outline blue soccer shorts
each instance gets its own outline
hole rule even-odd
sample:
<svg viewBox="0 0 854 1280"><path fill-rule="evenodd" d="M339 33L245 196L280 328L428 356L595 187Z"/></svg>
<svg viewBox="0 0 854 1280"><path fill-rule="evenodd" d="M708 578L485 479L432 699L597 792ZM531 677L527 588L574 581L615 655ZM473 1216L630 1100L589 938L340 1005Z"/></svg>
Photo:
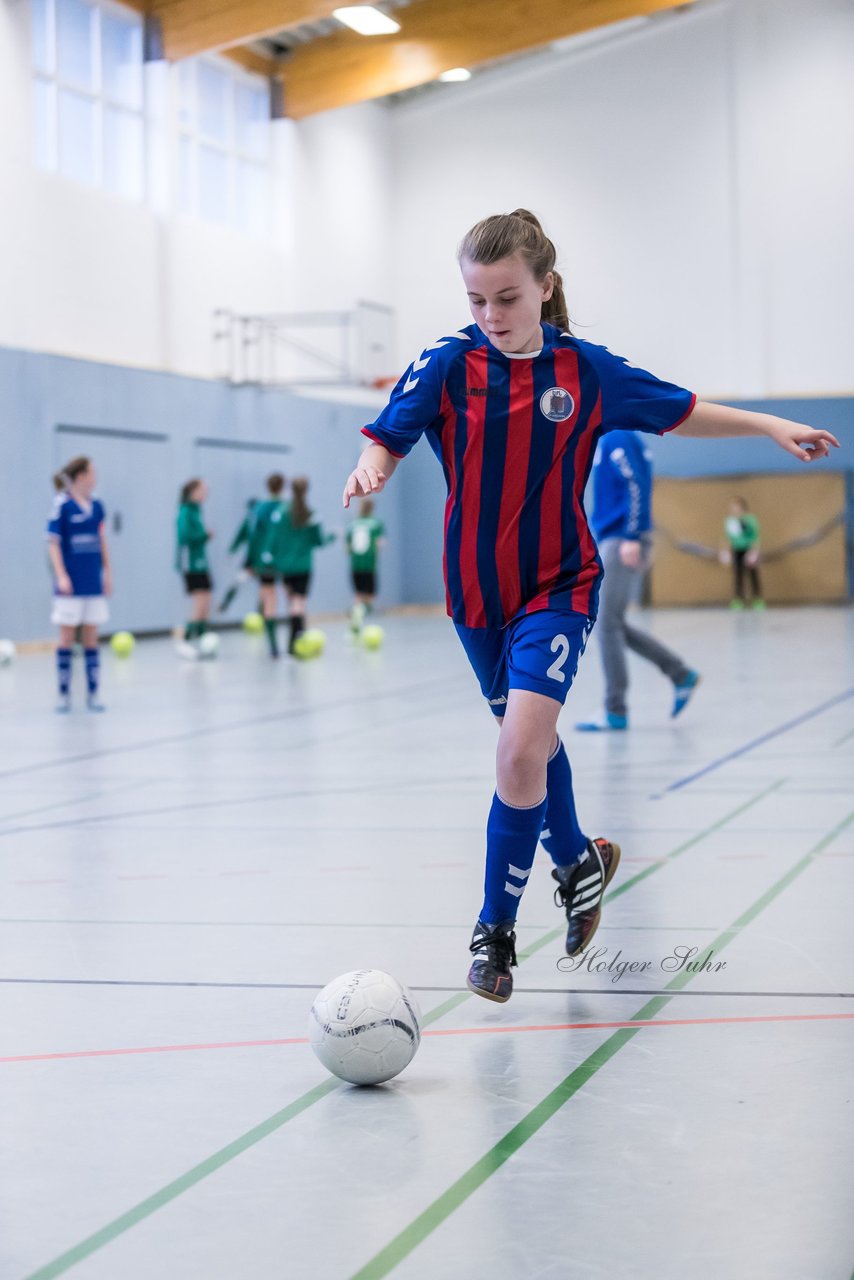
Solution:
<svg viewBox="0 0 854 1280"><path fill-rule="evenodd" d="M471 628L455 623L456 629L485 697L495 715L501 718L505 713L510 689L528 690L551 698L564 704L595 619L576 612L545 610L516 618L504 628Z"/></svg>

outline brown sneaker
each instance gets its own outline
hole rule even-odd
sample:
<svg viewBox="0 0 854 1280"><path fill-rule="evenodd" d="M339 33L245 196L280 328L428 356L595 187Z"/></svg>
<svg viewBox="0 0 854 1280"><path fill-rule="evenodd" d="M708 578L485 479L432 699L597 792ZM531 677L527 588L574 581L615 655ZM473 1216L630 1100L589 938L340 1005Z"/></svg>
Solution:
<svg viewBox="0 0 854 1280"><path fill-rule="evenodd" d="M486 925L479 919L474 930L470 950L475 958L468 973L467 986L475 994L496 1002L506 1002L512 993L513 979L510 971L516 964L514 921L507 921L494 925Z"/></svg>
<svg viewBox="0 0 854 1280"><path fill-rule="evenodd" d="M555 894L555 904L564 907L567 918L566 953L570 956L577 956L587 948L601 920L601 905L605 889L612 879L620 861L620 846L601 837L588 842L587 849L579 862L566 874L555 868L551 874L558 884Z"/></svg>

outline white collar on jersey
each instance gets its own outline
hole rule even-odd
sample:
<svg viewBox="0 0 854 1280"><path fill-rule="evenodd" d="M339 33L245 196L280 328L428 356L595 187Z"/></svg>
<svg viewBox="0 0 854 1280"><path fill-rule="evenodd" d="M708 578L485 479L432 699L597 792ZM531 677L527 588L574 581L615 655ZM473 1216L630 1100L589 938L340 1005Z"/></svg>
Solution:
<svg viewBox="0 0 854 1280"><path fill-rule="evenodd" d="M534 359L542 353L542 346L539 350L532 352L515 353L503 352L508 358L521 360L526 359Z"/></svg>

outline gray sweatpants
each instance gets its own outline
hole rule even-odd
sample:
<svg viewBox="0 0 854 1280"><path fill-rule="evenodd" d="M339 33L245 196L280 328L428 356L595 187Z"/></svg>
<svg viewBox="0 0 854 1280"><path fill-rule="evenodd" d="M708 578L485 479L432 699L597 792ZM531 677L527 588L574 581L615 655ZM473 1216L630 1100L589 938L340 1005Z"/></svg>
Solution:
<svg viewBox="0 0 854 1280"><path fill-rule="evenodd" d="M626 611L648 566L649 544L644 542L644 560L637 570L626 566L620 561L619 550L622 539L610 538L599 546L605 572L601 589L596 631L598 635L605 679L605 704L607 713L627 715L626 695L628 686L626 647L654 664L675 683L687 678L690 671L681 658L649 635L629 625L625 619Z"/></svg>

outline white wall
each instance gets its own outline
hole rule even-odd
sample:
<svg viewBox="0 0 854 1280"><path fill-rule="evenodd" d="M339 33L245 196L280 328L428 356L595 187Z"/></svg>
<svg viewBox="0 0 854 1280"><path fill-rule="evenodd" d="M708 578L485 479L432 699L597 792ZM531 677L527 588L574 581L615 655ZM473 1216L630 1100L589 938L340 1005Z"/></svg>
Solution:
<svg viewBox="0 0 854 1280"><path fill-rule="evenodd" d="M211 314L216 307L251 313L322 307L347 308L359 297L390 303L391 269L388 254L390 191L387 107L371 103L298 124L282 120L273 124L273 216L271 235L264 241L194 219L157 215L152 210L38 171L33 164L30 130L31 71L28 0L2 0L0 7L0 190L0 345L205 376L215 373Z"/></svg>
<svg viewBox="0 0 854 1280"><path fill-rule="evenodd" d="M709 395L758 396L853 391L854 261L850 231L854 194L854 9L851 0L702 0L690 10L664 16L602 44L485 73L468 85L448 86L400 105L372 104L275 126L275 214L272 234L265 242L195 220L164 216L35 170L30 137L29 0L0 1L0 344L204 376L214 374L210 313L219 306L244 311L350 306L360 296L398 305L400 364L436 336L469 319L453 256L466 227L486 213L525 203L539 212L559 246L576 331Z"/></svg>
<svg viewBox="0 0 854 1280"><path fill-rule="evenodd" d="M435 337L469 319L455 264L455 245L474 220L522 204L537 211L557 244L575 331L708 395L754 396L853 391L854 265L850 228L854 198L854 9L849 0L720 0L660 18L599 45L498 70L394 108L395 216L401 354L404 361Z"/></svg>

